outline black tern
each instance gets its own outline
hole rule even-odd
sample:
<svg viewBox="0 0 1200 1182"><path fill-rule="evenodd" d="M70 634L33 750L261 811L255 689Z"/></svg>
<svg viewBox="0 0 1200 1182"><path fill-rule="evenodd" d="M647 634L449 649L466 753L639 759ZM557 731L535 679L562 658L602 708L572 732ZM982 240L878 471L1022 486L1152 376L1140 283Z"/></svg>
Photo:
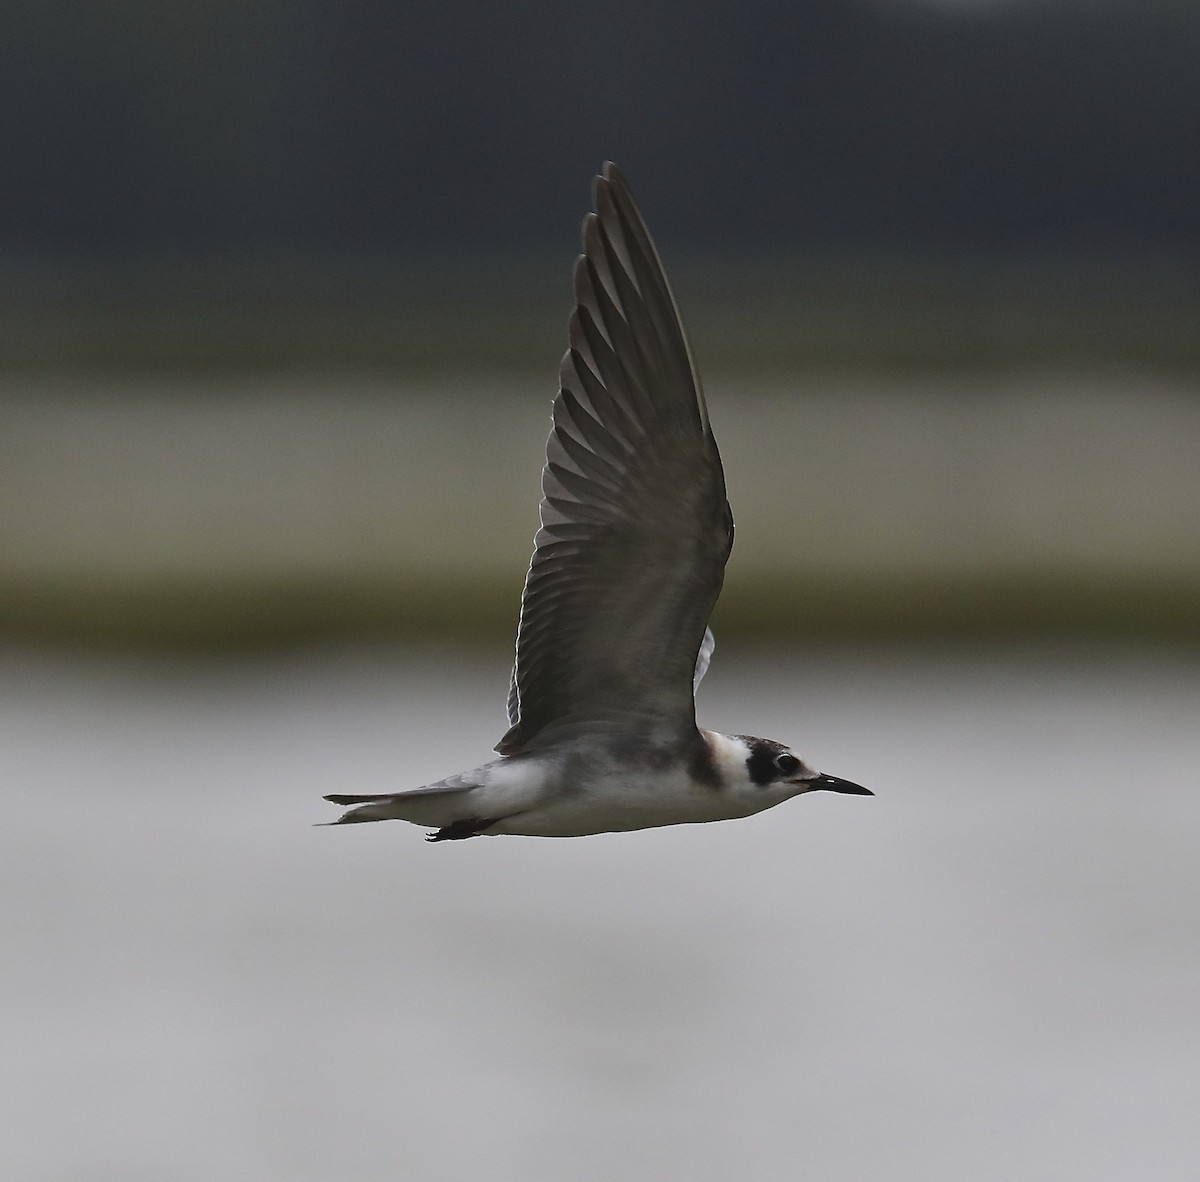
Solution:
<svg viewBox="0 0 1200 1182"><path fill-rule="evenodd" d="M543 471L539 530L523 593L508 704L509 729L495 746L500 758L432 784L390 794L325 796L333 804L354 806L332 825L399 819L432 829L431 842L499 834L565 837L746 817L816 789L871 796L867 788L814 770L785 744L757 737L716 733L696 727L694 694L714 649L709 617L717 600L734 536L722 465L688 341L656 249L621 172L608 162L594 182L594 207L582 224L583 251L574 270L575 300Z"/></svg>

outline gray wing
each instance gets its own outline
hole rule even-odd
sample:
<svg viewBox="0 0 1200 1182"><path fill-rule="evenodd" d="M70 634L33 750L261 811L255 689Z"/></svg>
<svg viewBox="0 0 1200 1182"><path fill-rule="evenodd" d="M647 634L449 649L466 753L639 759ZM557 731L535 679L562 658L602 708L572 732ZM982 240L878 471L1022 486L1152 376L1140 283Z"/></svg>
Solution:
<svg viewBox="0 0 1200 1182"><path fill-rule="evenodd" d="M734 533L721 463L683 327L655 248L621 174L610 162L595 183L595 209L583 222L583 252L575 267L575 300L542 481L541 524L524 590L509 704L510 729L496 749L506 755L579 731L615 729L658 735L683 734L695 726L693 684L707 664L706 626L721 587Z"/></svg>
<svg viewBox="0 0 1200 1182"><path fill-rule="evenodd" d="M693 676L693 694L694 694L708 669L715 647L715 637L710 626L705 631L697 656ZM510 726L516 726L520 720L520 704L517 680L517 669L515 664L511 675L507 706L507 710Z"/></svg>

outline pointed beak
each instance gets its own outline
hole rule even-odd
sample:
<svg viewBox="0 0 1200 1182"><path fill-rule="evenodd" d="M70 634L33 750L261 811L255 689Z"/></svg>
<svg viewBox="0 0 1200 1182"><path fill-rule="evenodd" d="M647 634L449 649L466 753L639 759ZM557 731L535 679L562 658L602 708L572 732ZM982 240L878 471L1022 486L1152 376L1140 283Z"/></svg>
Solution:
<svg viewBox="0 0 1200 1182"><path fill-rule="evenodd" d="M809 786L809 791L816 790L828 790L845 794L874 796L872 791L855 783L835 777L823 774L806 781Z"/></svg>

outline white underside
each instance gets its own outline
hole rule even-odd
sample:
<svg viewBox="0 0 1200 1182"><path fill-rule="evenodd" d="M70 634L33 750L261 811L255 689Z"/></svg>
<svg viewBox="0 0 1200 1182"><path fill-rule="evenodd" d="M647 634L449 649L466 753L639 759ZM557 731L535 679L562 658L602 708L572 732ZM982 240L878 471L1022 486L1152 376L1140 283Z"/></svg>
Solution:
<svg viewBox="0 0 1200 1182"><path fill-rule="evenodd" d="M502 759L446 782L452 784L475 781L476 787L439 794L398 795L383 803L354 810L369 819L402 819L433 830L466 821L490 822L484 834L570 837L744 817L773 806L797 794L797 785L777 784L765 788L752 784L745 772L746 747L742 741L706 731L722 783L718 785L694 781L683 766L653 772L642 766L607 758L602 750L557 751L542 757Z"/></svg>
<svg viewBox="0 0 1200 1182"><path fill-rule="evenodd" d="M746 816L780 802L778 795L764 795L756 799L721 788L693 784L685 775L668 777L612 778L572 789L568 787L543 805L506 817L489 829L488 833L539 836L580 836L608 832L620 832L678 824L708 822Z"/></svg>

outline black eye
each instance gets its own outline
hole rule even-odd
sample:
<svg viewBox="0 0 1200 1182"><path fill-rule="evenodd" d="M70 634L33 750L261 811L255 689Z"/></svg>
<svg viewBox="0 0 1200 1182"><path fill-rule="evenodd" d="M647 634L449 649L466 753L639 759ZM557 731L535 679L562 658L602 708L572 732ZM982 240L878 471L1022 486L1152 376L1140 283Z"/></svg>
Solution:
<svg viewBox="0 0 1200 1182"><path fill-rule="evenodd" d="M799 768L800 762L798 758L789 753L783 753L778 756L775 761L776 768L781 774L786 776L791 775Z"/></svg>

